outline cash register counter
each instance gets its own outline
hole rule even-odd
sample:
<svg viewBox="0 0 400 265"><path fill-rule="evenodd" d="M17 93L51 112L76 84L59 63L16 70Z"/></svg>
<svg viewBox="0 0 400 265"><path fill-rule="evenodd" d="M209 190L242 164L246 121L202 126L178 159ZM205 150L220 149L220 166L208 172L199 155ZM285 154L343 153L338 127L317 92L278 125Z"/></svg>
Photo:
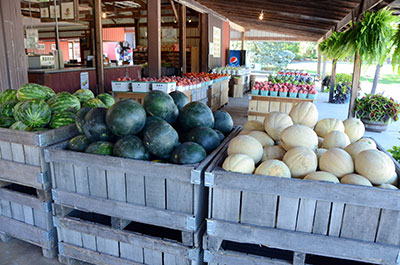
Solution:
<svg viewBox="0 0 400 265"><path fill-rule="evenodd" d="M58 69L36 69L28 70L28 80L32 83L36 83L50 87L57 92L68 91L72 93L81 87L81 73L87 72L89 77L89 86L90 90L95 91L96 85L96 72L94 67L70 67L72 68ZM123 76L128 76L132 78L137 78L141 76L141 65L126 65L120 66L104 67L105 92L111 92L111 81Z"/></svg>

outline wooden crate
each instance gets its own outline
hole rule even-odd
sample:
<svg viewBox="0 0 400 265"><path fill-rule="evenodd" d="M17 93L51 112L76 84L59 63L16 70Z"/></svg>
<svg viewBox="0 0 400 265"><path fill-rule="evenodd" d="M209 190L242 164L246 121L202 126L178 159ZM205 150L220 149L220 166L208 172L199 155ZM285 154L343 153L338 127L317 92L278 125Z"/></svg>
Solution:
<svg viewBox="0 0 400 265"><path fill-rule="evenodd" d="M54 216L54 223L56 224L58 236L59 259L62 264L76 264L76 261L82 261L100 265L141 264L156 265L161 264L170 265L191 264L193 265L202 264L202 254L199 247L195 248L185 246L175 231L167 229L154 231L152 227L145 226L141 224L131 223L127 223L122 226L113 221L113 217L79 211L55 205L56 218Z"/></svg>
<svg viewBox="0 0 400 265"><path fill-rule="evenodd" d="M210 89L209 90L209 107L214 111L220 108L228 103L229 97L228 95L229 91L229 80L221 80L223 81L219 81L212 84Z"/></svg>
<svg viewBox="0 0 400 265"><path fill-rule="evenodd" d="M223 148L205 172L205 185L209 187L209 211L207 223L207 234L217 239L249 244L258 244L278 249L289 250L295 253L325 256L357 261L384 264L398 264L400 249L400 191L371 187L304 180L298 179L289 179L228 172L223 170L219 167L225 158L226 154ZM396 174L400 173L399 166L396 162ZM208 260L213 261L212 252ZM271 264L259 262L253 264ZM217 244L214 250L219 251ZM228 264L240 264L226 262Z"/></svg>
<svg viewBox="0 0 400 265"><path fill-rule="evenodd" d="M203 161L199 164L193 165L177 165L127 159L116 157L95 155L64 150L66 143L46 149L46 160L51 163L53 186L53 198L55 203L59 205L97 213L127 220L180 230L183 238L183 244L190 247L198 246L200 239L196 236L198 231L204 229L204 222L206 215L207 190L203 184L204 180L203 171L222 147L237 133L239 128L235 128L222 144Z"/></svg>
<svg viewBox="0 0 400 265"><path fill-rule="evenodd" d="M141 104L143 104L144 99L147 94L148 93L130 92L113 92L114 97L116 102L126 99L132 99L137 101ZM188 96L190 103L192 100L192 90L187 90L182 92Z"/></svg>
<svg viewBox="0 0 400 265"><path fill-rule="evenodd" d="M283 112L289 114L290 111L293 105L300 102L312 102L315 100L306 98L307 99L294 98L276 97L264 96L260 96L250 95L249 97L248 120L258 120L263 122L266 115L270 112L278 111L279 112Z"/></svg>

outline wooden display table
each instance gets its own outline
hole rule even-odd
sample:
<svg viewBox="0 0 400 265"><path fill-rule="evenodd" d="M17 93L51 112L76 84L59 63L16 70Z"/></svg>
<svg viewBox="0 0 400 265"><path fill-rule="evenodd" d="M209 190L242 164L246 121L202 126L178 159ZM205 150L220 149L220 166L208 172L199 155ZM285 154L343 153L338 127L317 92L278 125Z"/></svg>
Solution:
<svg viewBox="0 0 400 265"><path fill-rule="evenodd" d="M293 105L300 102L313 102L317 99L313 99L305 98L306 99L299 98L279 97L263 96L249 95L248 120L258 120L263 122L265 116L270 112L276 111L281 112L289 113Z"/></svg>

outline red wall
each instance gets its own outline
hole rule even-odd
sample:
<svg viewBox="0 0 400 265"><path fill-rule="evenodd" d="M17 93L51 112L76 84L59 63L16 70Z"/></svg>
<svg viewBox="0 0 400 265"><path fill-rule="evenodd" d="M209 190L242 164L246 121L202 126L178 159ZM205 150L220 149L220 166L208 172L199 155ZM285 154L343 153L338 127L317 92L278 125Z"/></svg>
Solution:
<svg viewBox="0 0 400 265"><path fill-rule="evenodd" d="M104 29L103 30L103 41L114 41L116 42L125 40L125 28L106 28Z"/></svg>
<svg viewBox="0 0 400 265"><path fill-rule="evenodd" d="M118 43L119 42L112 42L106 41L108 42L103 42L103 53L107 53L109 59L112 60L116 60L115 49L115 48Z"/></svg>
<svg viewBox="0 0 400 265"><path fill-rule="evenodd" d="M39 41L40 44L44 44L45 45L45 49L43 50L36 50L28 49L26 50L30 53L41 54L49 54L53 52L51 45L56 43L53 41ZM64 61L69 61L69 56L68 41L60 41L60 50L64 51L63 52Z"/></svg>
<svg viewBox="0 0 400 265"><path fill-rule="evenodd" d="M227 59L230 46L230 27L229 22L225 22L223 23L222 38L222 64L224 67L227 63Z"/></svg>

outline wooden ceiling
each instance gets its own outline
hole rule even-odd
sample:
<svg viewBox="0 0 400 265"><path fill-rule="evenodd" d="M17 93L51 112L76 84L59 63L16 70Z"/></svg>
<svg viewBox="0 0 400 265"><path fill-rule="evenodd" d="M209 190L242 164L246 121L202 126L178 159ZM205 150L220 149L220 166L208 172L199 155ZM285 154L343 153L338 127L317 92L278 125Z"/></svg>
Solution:
<svg viewBox="0 0 400 265"><path fill-rule="evenodd" d="M396 1L392 0L301 0L217 0L196 0L196 1L226 17L231 21L242 26L247 30L252 29L281 33L299 37L313 41L317 41L326 36L333 30L340 30L349 24L359 14L371 9L380 9ZM261 12L263 12L264 16L263 20L258 19Z"/></svg>

